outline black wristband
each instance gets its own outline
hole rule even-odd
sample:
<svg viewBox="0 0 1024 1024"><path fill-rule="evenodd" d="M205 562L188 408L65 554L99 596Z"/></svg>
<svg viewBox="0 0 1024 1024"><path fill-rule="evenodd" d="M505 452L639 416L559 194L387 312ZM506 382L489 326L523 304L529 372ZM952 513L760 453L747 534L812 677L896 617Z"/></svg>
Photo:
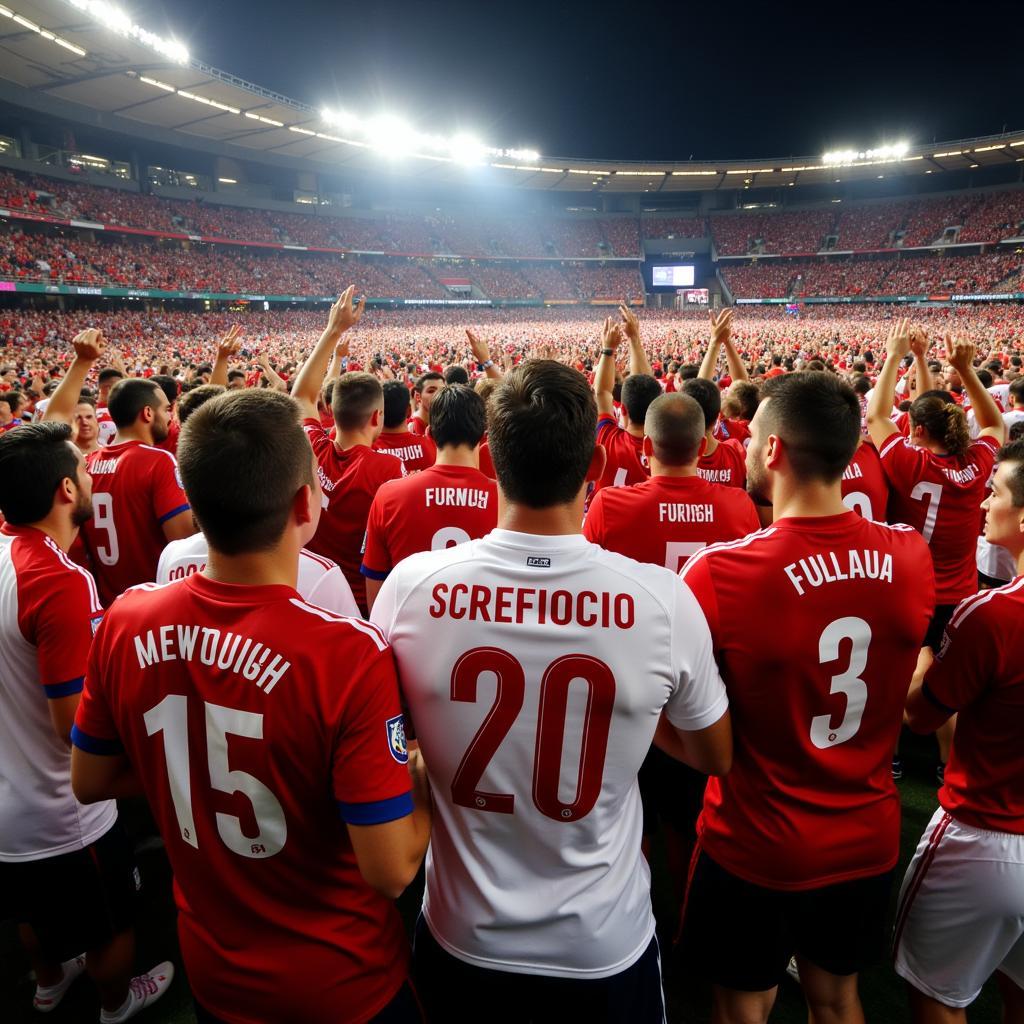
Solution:
<svg viewBox="0 0 1024 1024"><path fill-rule="evenodd" d="M601 352L602 356L614 356L615 350L611 348L604 348Z"/></svg>

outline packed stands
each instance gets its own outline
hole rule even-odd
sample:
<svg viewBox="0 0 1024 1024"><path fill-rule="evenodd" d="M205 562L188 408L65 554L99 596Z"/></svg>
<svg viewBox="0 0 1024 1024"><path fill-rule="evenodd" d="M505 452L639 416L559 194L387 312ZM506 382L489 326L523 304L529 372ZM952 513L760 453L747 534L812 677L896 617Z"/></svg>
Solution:
<svg viewBox="0 0 1024 1024"><path fill-rule="evenodd" d="M705 218L699 217L659 217L657 218L645 218L642 223L643 231L643 237L647 239L686 238L693 238L704 237L707 232L707 222Z"/></svg>

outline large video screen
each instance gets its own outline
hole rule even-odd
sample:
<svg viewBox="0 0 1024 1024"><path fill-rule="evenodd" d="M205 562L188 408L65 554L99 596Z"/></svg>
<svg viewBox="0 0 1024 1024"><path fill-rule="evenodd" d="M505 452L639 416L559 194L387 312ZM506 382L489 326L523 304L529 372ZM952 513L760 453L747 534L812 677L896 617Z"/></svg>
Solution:
<svg viewBox="0 0 1024 1024"><path fill-rule="evenodd" d="M657 287L677 287L682 288L694 286L694 265L652 265L652 286Z"/></svg>

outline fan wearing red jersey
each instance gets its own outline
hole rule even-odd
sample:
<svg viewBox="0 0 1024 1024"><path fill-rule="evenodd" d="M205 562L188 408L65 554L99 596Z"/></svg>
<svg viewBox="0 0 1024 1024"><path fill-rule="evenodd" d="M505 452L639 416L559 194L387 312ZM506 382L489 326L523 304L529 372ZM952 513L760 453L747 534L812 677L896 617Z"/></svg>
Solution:
<svg viewBox="0 0 1024 1024"><path fill-rule="evenodd" d="M402 381L390 380L383 383L383 429L373 444L374 450L386 452L400 459L408 473L420 472L433 465L437 455L435 441L430 435L414 434L408 428L411 406L409 390Z"/></svg>
<svg viewBox="0 0 1024 1024"><path fill-rule="evenodd" d="M714 428L719 419L721 404L720 391L715 383L701 378L683 381L681 391L697 402L703 413L706 427L704 448L697 465L698 474L702 479L729 487L746 489L746 451L741 443L734 439L719 442L714 435Z"/></svg>
<svg viewBox="0 0 1024 1024"><path fill-rule="evenodd" d="M324 512L308 548L337 562L343 570L359 607L366 612L365 579L360 572L368 513L380 485L407 475L401 460L390 454L374 451L372 446L382 430L384 406L381 383L368 373L348 372L333 383L331 402L337 436L332 442L317 417L316 406L325 371L336 345L347 358L348 340L343 334L359 322L365 307L365 297L357 304L353 301L354 286L349 286L332 308L327 326L294 382L293 397L299 402L304 428L317 460Z"/></svg>
<svg viewBox="0 0 1024 1024"><path fill-rule="evenodd" d="M873 444L862 437L855 453L841 480L841 490L844 505L868 519L885 523L889 496L889 486L876 449Z"/></svg>
<svg viewBox="0 0 1024 1024"><path fill-rule="evenodd" d="M497 524L497 485L479 471L479 447L486 425L484 401L468 385L450 384L435 397L431 409L431 432L437 443L437 462L433 467L407 479L390 482L379 489L370 508L361 572L366 579L367 604L372 608L383 581L400 561L417 552L442 549L487 535Z"/></svg>
<svg viewBox="0 0 1024 1024"><path fill-rule="evenodd" d="M15 920L36 974L35 1008L44 1013L55 1009L77 976L87 969L99 986L103 1024L128 1020L166 991L174 974L167 962L131 980L135 892L133 853L112 800L83 807L71 791L69 743L93 633L103 615L93 578L66 555L81 526L92 514L91 483L82 454L70 443L71 429L64 423L48 422L28 425L0 439L0 505L5 521L0 537L0 792L0 915Z"/></svg>
<svg viewBox="0 0 1024 1024"><path fill-rule="evenodd" d="M411 433L418 435L425 435L430 423L430 410L433 399L445 386L444 376L440 373L435 371L428 371L420 376L415 382L413 389L413 397L415 404L415 409L408 421L408 426Z"/></svg>
<svg viewBox="0 0 1024 1024"><path fill-rule="evenodd" d="M731 746L728 710L697 602L672 572L598 549L579 534L586 483L602 474L605 450L595 445L596 403L582 373L551 360L527 360L504 378L490 401L490 436L501 496L500 527L482 540L411 556L394 569L380 591L372 615L394 645L402 687L430 772L435 811L423 909L414 945L417 988L432 1021L465 1020L467 1007L496 1006L503 1021L550 1020L576 1019L641 1024L665 1021L649 891L650 875L641 851L641 811L636 776L660 720L663 734L694 766L711 773L728 770Z"/></svg>
<svg viewBox="0 0 1024 1024"><path fill-rule="evenodd" d="M730 776L709 781L699 825L700 848L687 898L683 933L715 984L716 1021L766 1022L790 955L796 955L811 1018L846 1024L863 1021L856 974L880 954L892 874L899 855L900 803L889 769L912 671L933 605L934 589L926 545L914 529L874 523L845 508L840 482L860 437L860 409L854 390L831 373L802 372L782 375L770 384L755 416L748 456L748 488L775 509L775 524L744 539L699 551L681 573L704 608L736 725L735 762Z"/></svg>
<svg viewBox="0 0 1024 1024"><path fill-rule="evenodd" d="M897 913L894 946L896 971L909 983L916 1024L949 1024L966 1021L965 1007L976 999L983 985L995 971L1004 997L1006 1021L1020 1021L1024 1012L1024 760L1021 755L1021 737L1024 733L1024 672L1019 655L1024 635L1024 441L1015 441L1001 448L991 493L985 502L985 539L1008 550L1016 561L1018 576L1010 583L963 600L951 618L941 646L922 683L911 690L907 706L908 725L917 732L930 733L956 713L957 724L937 810L924 833L905 877Z"/></svg>
<svg viewBox="0 0 1024 1024"><path fill-rule="evenodd" d="M72 786L84 803L142 791L151 806L174 873L180 943L191 986L203 1013L230 1024L269 1024L321 1020L418 1022L421 1018L405 981L409 953L394 900L415 875L429 839L429 800L419 758L408 756L392 655L379 631L361 620L341 617L305 603L296 590L298 558L322 514L316 467L293 400L277 392L248 389L221 395L195 412L184 426L179 447L182 473L210 551L206 570L173 584L136 587L112 605L96 635L73 733Z"/></svg>
<svg viewBox="0 0 1024 1024"><path fill-rule="evenodd" d="M644 419L649 405L662 394L660 385L653 375L648 358L642 347L637 317L627 306L621 306L622 326L606 318L602 333L600 358L597 364L593 385L598 409L597 442L606 452L604 472L594 486L595 493L606 487L622 487L642 483L649 475L643 452ZM621 393L624 424L621 428L616 421L614 396L615 376L615 357L622 340L623 326L630 342L629 375L623 383Z"/></svg>

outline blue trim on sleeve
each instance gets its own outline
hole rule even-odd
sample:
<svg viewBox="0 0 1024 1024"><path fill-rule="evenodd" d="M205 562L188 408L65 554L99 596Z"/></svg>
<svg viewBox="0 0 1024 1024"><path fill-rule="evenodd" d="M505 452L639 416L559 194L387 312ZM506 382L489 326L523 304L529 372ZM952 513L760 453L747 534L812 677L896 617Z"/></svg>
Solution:
<svg viewBox="0 0 1024 1024"><path fill-rule="evenodd" d="M368 568L365 563L360 565L360 572L363 576L374 580L381 581L385 580L389 577L390 570L381 572Z"/></svg>
<svg viewBox="0 0 1024 1024"><path fill-rule="evenodd" d="M77 694L82 692L84 685L84 676L60 683L48 684L44 684L43 688L47 699L57 699Z"/></svg>
<svg viewBox="0 0 1024 1024"><path fill-rule="evenodd" d="M72 725L71 738L72 744L87 753L108 756L122 754L124 749L119 739L112 740L93 737L81 731L76 725Z"/></svg>
<svg viewBox="0 0 1024 1024"><path fill-rule="evenodd" d="M172 518L183 512L190 510L190 504L186 503L170 511L158 519L158 524L162 524Z"/></svg>
<svg viewBox="0 0 1024 1024"><path fill-rule="evenodd" d="M339 800L337 803L341 817L348 824L359 826L381 824L400 819L413 813L414 807L411 790L398 796L378 801L359 803L346 803Z"/></svg>

